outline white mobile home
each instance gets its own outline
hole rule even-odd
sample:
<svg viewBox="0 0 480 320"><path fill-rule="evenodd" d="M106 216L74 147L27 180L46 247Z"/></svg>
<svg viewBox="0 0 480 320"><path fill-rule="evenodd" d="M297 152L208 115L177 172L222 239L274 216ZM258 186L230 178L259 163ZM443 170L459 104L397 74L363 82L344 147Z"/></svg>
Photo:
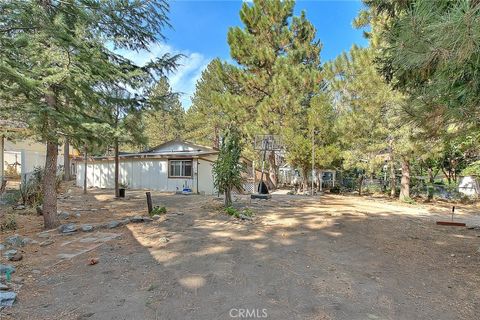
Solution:
<svg viewBox="0 0 480 320"><path fill-rule="evenodd" d="M161 191L181 191L185 188L189 188L195 193L216 194L213 181L212 166L218 155L218 150L180 140L172 140L147 151L136 153L122 153L119 157L120 161L119 182L133 189L145 189ZM114 188L114 159L112 155L108 157L95 157L88 160L87 165L87 187L108 188ZM77 167L76 184L81 187L84 183L84 163L82 159L77 158L76 163Z"/></svg>

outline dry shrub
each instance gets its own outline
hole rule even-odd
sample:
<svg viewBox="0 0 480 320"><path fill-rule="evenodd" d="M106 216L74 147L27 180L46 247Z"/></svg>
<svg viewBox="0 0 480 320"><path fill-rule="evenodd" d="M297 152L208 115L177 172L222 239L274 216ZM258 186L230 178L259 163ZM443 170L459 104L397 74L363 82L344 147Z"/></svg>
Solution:
<svg viewBox="0 0 480 320"><path fill-rule="evenodd" d="M17 229L16 214L12 213L8 213L10 214L5 214L2 218L1 216L0 226L0 230L3 231L11 230L15 230Z"/></svg>
<svg viewBox="0 0 480 320"><path fill-rule="evenodd" d="M41 205L43 202L43 191L42 180L44 175L44 171L41 167L36 167L27 181L21 184L20 189L23 204L33 206ZM58 193L62 179L61 175L57 175L56 184L56 189Z"/></svg>

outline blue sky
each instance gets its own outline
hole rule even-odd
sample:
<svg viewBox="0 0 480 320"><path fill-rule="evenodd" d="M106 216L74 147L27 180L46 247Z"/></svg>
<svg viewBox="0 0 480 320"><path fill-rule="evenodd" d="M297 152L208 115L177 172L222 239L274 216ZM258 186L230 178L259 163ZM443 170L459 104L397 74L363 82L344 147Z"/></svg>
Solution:
<svg viewBox="0 0 480 320"><path fill-rule="evenodd" d="M222 1L182 0L172 0L170 4L170 12L169 17L173 29L166 29L164 34L167 38L164 44L155 45L151 48L151 52L130 53L126 54L137 63L143 63L156 56L167 52L182 53L187 57L181 61L181 65L178 71L170 76L171 85L176 92L182 92L181 100L185 109L191 105L190 98L195 89L195 84L204 69L213 58L218 57L224 60L230 60L227 38L228 28L234 26L243 26L238 15L243 1L226 0ZM353 44L366 46L367 42L362 36L362 30L355 30L352 26L352 21L362 6L361 1L345 0L330 1L316 0L297 0L295 8L295 14L299 14L302 10L306 11L307 17L317 29L317 36L323 44L321 58L323 62L334 58L343 51L348 51Z"/></svg>

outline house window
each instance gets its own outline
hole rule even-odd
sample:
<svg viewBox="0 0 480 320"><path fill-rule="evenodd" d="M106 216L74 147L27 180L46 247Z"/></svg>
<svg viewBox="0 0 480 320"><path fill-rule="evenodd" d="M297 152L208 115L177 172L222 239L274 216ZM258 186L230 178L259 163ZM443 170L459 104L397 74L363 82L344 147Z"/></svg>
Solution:
<svg viewBox="0 0 480 320"><path fill-rule="evenodd" d="M192 176L192 160L170 160L169 163L169 177L176 178L182 178L186 177L191 178Z"/></svg>

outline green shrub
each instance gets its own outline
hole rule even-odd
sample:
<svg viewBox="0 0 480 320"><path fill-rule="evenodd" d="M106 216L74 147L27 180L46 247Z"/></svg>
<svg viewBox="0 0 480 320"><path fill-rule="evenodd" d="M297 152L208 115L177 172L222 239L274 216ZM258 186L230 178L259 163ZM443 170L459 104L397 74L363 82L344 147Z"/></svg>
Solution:
<svg viewBox="0 0 480 320"><path fill-rule="evenodd" d="M239 217L240 213L234 208L230 206L226 208L225 207L225 211L228 215L233 216L237 218Z"/></svg>
<svg viewBox="0 0 480 320"><path fill-rule="evenodd" d="M245 208L242 212L242 214L249 217L253 217L255 215L253 211L249 208Z"/></svg>
<svg viewBox="0 0 480 320"><path fill-rule="evenodd" d="M249 208L246 208L241 211L239 211L231 206L224 209L227 214L236 218L240 218L241 216L242 215L248 217L252 217L255 215L253 211Z"/></svg>
<svg viewBox="0 0 480 320"><path fill-rule="evenodd" d="M476 161L467 166L461 173L462 176L475 176L480 177L480 160L478 161Z"/></svg>
<svg viewBox="0 0 480 320"><path fill-rule="evenodd" d="M166 214L167 212L167 210L165 206L159 207L160 206L155 206L149 214L150 216Z"/></svg>
<svg viewBox="0 0 480 320"><path fill-rule="evenodd" d="M416 201L413 199L409 197L405 197L407 198L403 199L403 202L410 204L416 204Z"/></svg>
<svg viewBox="0 0 480 320"><path fill-rule="evenodd" d="M9 205L13 205L17 203L18 203L18 201L22 199L21 194L19 190L7 190L2 196L1 194L1 199L5 204Z"/></svg>

